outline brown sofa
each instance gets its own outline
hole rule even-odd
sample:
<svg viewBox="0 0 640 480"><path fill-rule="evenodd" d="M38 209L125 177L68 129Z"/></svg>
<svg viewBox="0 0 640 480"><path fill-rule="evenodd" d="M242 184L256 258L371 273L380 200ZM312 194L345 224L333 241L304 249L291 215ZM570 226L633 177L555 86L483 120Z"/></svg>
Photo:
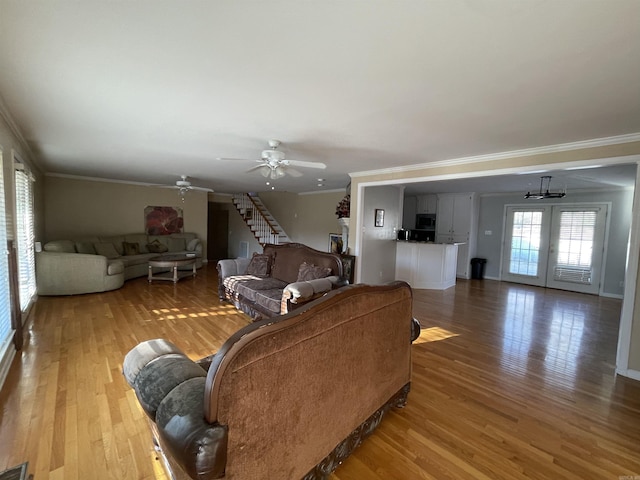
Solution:
<svg viewBox="0 0 640 480"><path fill-rule="evenodd" d="M299 243L290 243L280 245L266 244L263 248L263 257L269 257L268 264L258 277L251 273L252 259L246 258L228 259L220 260L217 265L220 299L231 302L238 308L257 320L287 313L307 302L315 299L334 289L346 285L349 281L344 277L342 262L338 255L319 251ZM326 270L319 278L301 280L303 264L313 269Z"/></svg>
<svg viewBox="0 0 640 480"><path fill-rule="evenodd" d="M214 356L193 362L168 340L153 340L141 343L127 354L124 363L124 374L149 418L155 438L175 478L247 480L271 479L325 479L375 429L388 409L405 405L409 391L411 375L411 342L419 335L419 326L412 316L412 299L410 286L402 281L383 286L351 285L335 290L289 314L253 323L234 333Z"/></svg>

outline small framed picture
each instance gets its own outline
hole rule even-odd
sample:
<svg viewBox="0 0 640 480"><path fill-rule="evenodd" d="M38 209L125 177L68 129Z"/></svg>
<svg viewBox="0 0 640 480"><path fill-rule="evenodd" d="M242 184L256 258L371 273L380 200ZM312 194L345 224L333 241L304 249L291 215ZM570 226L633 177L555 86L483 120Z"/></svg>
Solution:
<svg viewBox="0 0 640 480"><path fill-rule="evenodd" d="M383 227L384 225L384 209L375 209L375 227Z"/></svg>
<svg viewBox="0 0 640 480"><path fill-rule="evenodd" d="M334 253L341 254L343 247L342 234L332 233L329 236L329 252Z"/></svg>
<svg viewBox="0 0 640 480"><path fill-rule="evenodd" d="M247 209L246 208L245 215L245 219L250 220L253 218L253 209L249 209L251 208Z"/></svg>

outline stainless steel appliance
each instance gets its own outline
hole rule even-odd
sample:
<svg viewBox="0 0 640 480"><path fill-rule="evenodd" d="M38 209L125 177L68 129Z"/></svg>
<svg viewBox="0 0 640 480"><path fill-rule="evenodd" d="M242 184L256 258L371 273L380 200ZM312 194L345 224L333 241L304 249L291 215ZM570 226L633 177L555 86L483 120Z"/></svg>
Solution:
<svg viewBox="0 0 640 480"><path fill-rule="evenodd" d="M415 225L416 230L431 230L435 231L436 221L436 214L417 214L416 217L416 227Z"/></svg>

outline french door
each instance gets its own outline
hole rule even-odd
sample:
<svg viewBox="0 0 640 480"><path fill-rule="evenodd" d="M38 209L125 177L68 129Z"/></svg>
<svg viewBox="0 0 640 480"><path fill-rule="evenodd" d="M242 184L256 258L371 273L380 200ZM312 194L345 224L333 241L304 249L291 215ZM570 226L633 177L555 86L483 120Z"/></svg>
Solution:
<svg viewBox="0 0 640 480"><path fill-rule="evenodd" d="M503 250L502 270L502 280L594 294L599 294L606 226L607 204L593 205L579 206L542 206L533 208L523 207L507 207L506 214L505 246Z"/></svg>

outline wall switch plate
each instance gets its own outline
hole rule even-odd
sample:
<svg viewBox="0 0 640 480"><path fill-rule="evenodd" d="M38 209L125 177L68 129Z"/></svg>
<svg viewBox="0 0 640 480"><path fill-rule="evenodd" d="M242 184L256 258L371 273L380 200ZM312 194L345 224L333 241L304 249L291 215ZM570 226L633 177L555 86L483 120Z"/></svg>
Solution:
<svg viewBox="0 0 640 480"><path fill-rule="evenodd" d="M484 233L487 236L491 236L492 234L492 230L485 230Z"/></svg>

